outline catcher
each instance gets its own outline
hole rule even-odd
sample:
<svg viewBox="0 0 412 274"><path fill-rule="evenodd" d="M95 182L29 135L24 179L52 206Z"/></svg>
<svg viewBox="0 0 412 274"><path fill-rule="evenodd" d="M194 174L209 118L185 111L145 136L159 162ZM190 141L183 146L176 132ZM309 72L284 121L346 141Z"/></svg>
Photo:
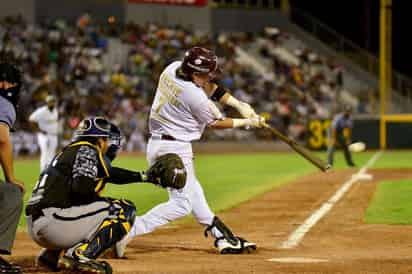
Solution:
<svg viewBox="0 0 412 274"><path fill-rule="evenodd" d="M41 174L26 208L28 231L33 240L44 248L37 259L38 263L54 271L67 270L79 273L85 272L100 273L112 273L112 268L107 262L96 260L106 249L110 248L125 236L129 231L134 222L136 209L132 201L102 197L98 194L104 189L106 183L121 184L140 182L150 182L163 187L181 188L185 185L186 173L181 159L176 154L170 154L158 160L146 173L133 171L111 166L111 161L115 158L121 142L121 134L119 128L102 117L91 117L83 120L74 134L73 142L56 155L50 164Z"/></svg>

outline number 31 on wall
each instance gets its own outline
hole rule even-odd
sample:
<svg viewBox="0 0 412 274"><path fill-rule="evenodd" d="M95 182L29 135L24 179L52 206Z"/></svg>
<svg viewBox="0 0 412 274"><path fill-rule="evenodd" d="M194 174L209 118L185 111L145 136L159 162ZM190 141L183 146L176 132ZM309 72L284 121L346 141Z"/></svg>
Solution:
<svg viewBox="0 0 412 274"><path fill-rule="evenodd" d="M328 146L328 140L327 133L329 129L331 122L330 120L311 120L309 123L308 127L310 134L308 141L308 144L309 148L314 149L322 149Z"/></svg>

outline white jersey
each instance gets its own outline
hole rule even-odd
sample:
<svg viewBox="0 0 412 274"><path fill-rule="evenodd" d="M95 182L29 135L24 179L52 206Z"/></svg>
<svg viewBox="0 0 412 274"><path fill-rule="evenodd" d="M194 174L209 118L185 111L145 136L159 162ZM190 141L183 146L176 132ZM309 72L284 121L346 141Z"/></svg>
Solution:
<svg viewBox="0 0 412 274"><path fill-rule="evenodd" d="M168 135L172 136L178 140L188 142L200 139L203 132L206 126L212 123L222 117L217 117L210 108L210 101L203 89L197 86L192 81L186 81L177 77L176 73L181 64L181 61L176 61L167 66L160 76L160 77L153 104L151 109L149 125L150 133L154 135Z"/></svg>
<svg viewBox="0 0 412 274"><path fill-rule="evenodd" d="M29 120L29 121L37 123L40 130L49 134L53 135L57 135L58 131L58 114L57 109L55 106L52 112L49 110L48 106L44 106L37 109L30 115Z"/></svg>

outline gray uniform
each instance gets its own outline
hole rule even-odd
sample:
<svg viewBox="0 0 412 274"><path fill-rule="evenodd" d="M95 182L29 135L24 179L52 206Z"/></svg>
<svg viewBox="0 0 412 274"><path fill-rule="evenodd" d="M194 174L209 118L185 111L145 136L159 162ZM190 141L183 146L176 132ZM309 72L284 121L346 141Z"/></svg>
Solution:
<svg viewBox="0 0 412 274"><path fill-rule="evenodd" d="M0 254L10 254L15 237L17 227L22 209L23 203L22 199L23 197L22 193L16 185L7 183L0 180L0 250ZM16 118L16 113L12 104L7 100L0 96L0 122L7 125L10 128L12 128Z"/></svg>
<svg viewBox="0 0 412 274"><path fill-rule="evenodd" d="M332 122L332 124L328 134L332 135L331 131L335 129L336 135L336 144L339 144L342 148L344 152L345 159L348 166L354 166L352 159L351 154L348 148L349 141L344 135L344 129L352 129L353 125L353 122L350 116L349 117L345 117L344 113L340 113L335 116ZM328 149L328 163L333 166L334 159L335 145L330 145Z"/></svg>

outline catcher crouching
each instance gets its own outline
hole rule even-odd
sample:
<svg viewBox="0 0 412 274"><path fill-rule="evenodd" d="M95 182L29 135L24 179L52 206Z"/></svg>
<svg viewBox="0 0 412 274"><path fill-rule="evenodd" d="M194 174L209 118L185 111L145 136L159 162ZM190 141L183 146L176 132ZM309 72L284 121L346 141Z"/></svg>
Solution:
<svg viewBox="0 0 412 274"><path fill-rule="evenodd" d="M49 165L41 174L26 208L28 231L33 240L44 248L37 259L37 263L48 268L53 271L66 270L83 273L112 273L112 268L107 262L96 260L104 251L112 247L128 233L135 220L136 207L131 201L104 197L99 195L107 183L124 184L143 182L150 182L163 187L182 188L186 181L186 172L180 158L175 154L169 154L160 158L156 162L146 173L133 171L111 166L111 162L115 158L121 142L121 133L117 126L102 117L91 117L83 120L74 134L73 142L64 148L57 154Z"/></svg>

